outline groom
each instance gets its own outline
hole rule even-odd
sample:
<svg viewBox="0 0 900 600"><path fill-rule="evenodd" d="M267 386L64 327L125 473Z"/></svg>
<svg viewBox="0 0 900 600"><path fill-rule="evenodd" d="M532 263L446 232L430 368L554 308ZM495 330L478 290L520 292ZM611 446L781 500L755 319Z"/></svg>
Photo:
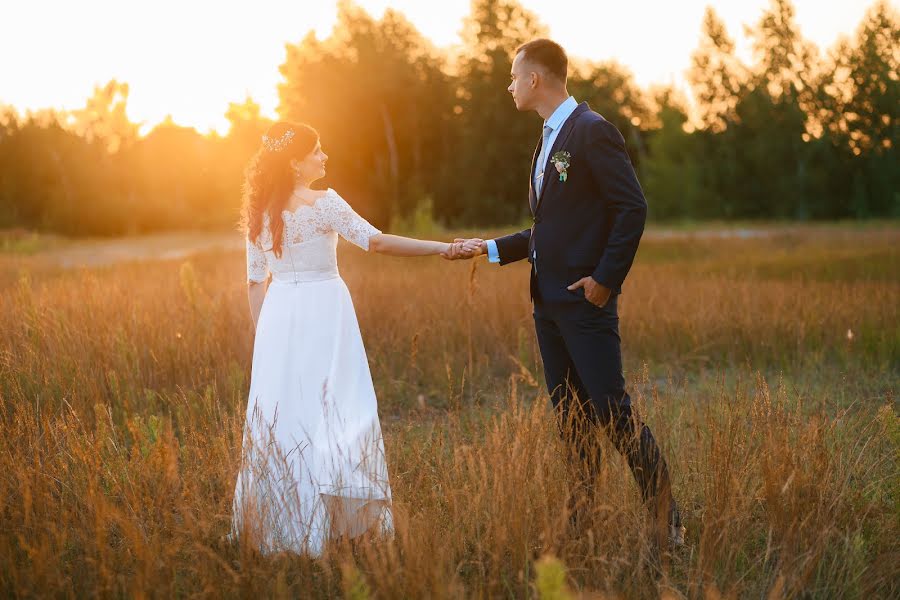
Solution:
<svg viewBox="0 0 900 600"><path fill-rule="evenodd" d="M637 418L624 384L618 327L617 301L623 282L631 266L643 231L647 206L619 130L583 102L579 105L567 90L567 55L561 46L547 39L537 39L519 47L513 62L509 90L519 111L536 111L544 120L542 135L535 148L529 184L529 201L534 224L528 229L492 240L457 240L451 251L450 258L470 258L484 253L500 266L526 258L531 263L530 286L537 337L553 406L562 415L561 431L578 449L584 462L594 471L599 458L599 447L590 443L578 423L603 427L628 463L655 520L658 541L682 545L684 533L677 505L672 497L668 469L649 428Z"/></svg>

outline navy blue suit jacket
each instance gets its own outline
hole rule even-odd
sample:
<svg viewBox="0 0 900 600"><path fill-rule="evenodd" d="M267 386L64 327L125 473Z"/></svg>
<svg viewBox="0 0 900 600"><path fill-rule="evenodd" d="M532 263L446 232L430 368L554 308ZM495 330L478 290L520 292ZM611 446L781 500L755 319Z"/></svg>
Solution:
<svg viewBox="0 0 900 600"><path fill-rule="evenodd" d="M540 149L540 139L534 155L529 186L529 198L533 219L533 227L495 240L501 265L527 258L531 262L535 262L531 271L531 294L534 299L549 304L585 302L583 288L572 292L566 288L588 274L615 294L621 293L622 284L633 262L646 220L647 204L626 149L623 137L616 127L582 102L565 122L549 153L540 196L531 185ZM571 156L566 182L561 181L549 158L561 150L568 151Z"/></svg>

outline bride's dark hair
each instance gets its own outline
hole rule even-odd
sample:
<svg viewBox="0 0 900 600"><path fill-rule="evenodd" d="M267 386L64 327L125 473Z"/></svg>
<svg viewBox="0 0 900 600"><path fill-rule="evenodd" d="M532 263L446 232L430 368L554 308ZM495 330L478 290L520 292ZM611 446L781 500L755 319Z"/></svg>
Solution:
<svg viewBox="0 0 900 600"><path fill-rule="evenodd" d="M279 121L270 126L259 148L247 165L245 172L240 226L251 242L257 242L262 229L263 213L268 212L274 253L280 257L284 225L281 213L285 208L295 185L294 173L289 162L293 159L301 161L315 148L319 138L317 131L307 124Z"/></svg>

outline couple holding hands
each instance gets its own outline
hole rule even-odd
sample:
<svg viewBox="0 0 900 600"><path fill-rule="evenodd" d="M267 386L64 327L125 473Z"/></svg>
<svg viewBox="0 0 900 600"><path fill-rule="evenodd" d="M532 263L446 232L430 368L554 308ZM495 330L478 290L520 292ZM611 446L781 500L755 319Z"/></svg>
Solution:
<svg viewBox="0 0 900 600"><path fill-rule="evenodd" d="M647 205L619 131L606 119L569 95L566 85L568 61L564 49L550 40L538 39L518 47L512 65L509 91L519 111L536 111L545 121L531 164L528 199L533 220L531 228L494 239L456 239L452 244L386 235L359 216L337 192L311 190L310 185L325 175L326 158L315 130L305 125L280 122L270 127L246 174L243 215L247 252L248 295L256 332L241 461L233 503L232 535L248 538L263 551L286 550L320 555L328 539L393 533L391 493L372 380L352 301L337 269L336 248L338 234L363 249L398 256L435 255L454 260L485 255L498 266L525 259L530 263L530 289L535 325L547 386L563 438L579 452L586 486L592 485L600 457L595 433L603 429L628 462L650 514L657 544L683 546L685 532L665 461L650 430L633 411L622 372L617 303L644 229ZM578 527L578 510L572 510L571 522Z"/></svg>

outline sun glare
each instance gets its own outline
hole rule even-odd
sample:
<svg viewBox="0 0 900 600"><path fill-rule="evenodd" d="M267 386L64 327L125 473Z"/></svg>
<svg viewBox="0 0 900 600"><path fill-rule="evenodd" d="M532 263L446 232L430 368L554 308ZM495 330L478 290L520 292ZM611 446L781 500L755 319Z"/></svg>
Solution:
<svg viewBox="0 0 900 600"><path fill-rule="evenodd" d="M278 67L285 59L285 43L296 43L311 29L321 40L331 33L337 14L336 2L290 2L262 1L253 5L163 0L136 11L134 5L100 0L71 3L38 1L16 2L4 9L12 14L8 22L40 24L9 29L0 39L1 55L28 58L0 61L0 104L10 104L21 111L48 108L78 109L96 86L113 79L130 84L128 115L145 132L168 117L178 124L225 133L228 126L224 114L229 104L252 96L267 117L276 115ZM561 4L550 0L522 0L522 5L534 12L574 57L596 60L616 60L633 71L638 85L673 84L686 90L684 75L699 37L702 14L709 0L688 0L679 3L645 0L619 5L602 2ZM446 0L440 4L407 0L360 0L356 3L378 18L390 7L401 12L439 48L458 44L463 21L470 8L470 0ZM825 50L841 35L852 33L870 2L795 0L796 14L803 33ZM737 43L739 55L749 58L750 46L742 26L755 23L768 0L712 2Z"/></svg>

